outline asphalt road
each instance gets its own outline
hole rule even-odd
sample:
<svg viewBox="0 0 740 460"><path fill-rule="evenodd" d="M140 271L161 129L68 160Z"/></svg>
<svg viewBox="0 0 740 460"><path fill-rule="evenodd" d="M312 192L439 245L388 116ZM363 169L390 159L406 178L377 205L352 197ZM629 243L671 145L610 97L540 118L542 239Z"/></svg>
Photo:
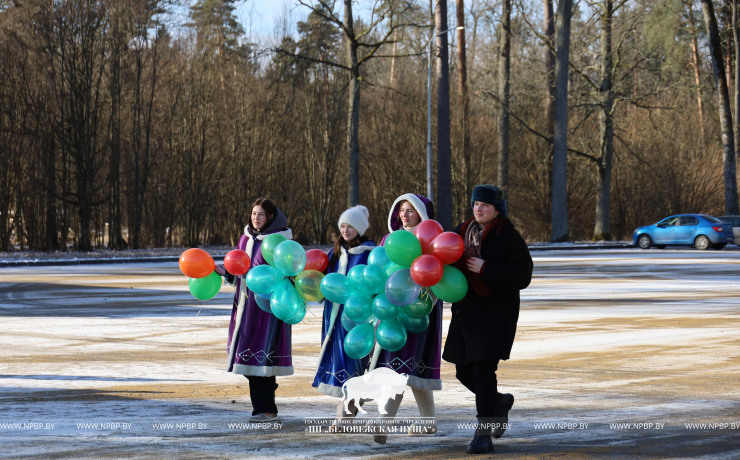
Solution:
<svg viewBox="0 0 740 460"><path fill-rule="evenodd" d="M439 434L424 437L390 436L387 445L376 445L368 435L306 434L306 418L334 416L335 401L310 387L320 346L320 309L313 309L305 322L293 327L294 376L279 378L278 403L283 425L266 427L244 426L251 411L246 378L225 372L225 348L232 293L227 287L213 301L197 302L187 293L187 281L173 262L140 264L0 268L0 458L355 458L461 458L474 430L465 425L475 420L474 396L456 382L452 365L442 363L443 390L435 393ZM534 251L535 275L532 285L522 292L522 309L512 359L499 365L500 390L517 396L506 435L494 443L499 458L740 458L740 253L736 251L650 250ZM398 417L419 416L411 392L407 391ZM378 413L374 403L369 403L370 416ZM450 314L445 310L445 334Z"/></svg>

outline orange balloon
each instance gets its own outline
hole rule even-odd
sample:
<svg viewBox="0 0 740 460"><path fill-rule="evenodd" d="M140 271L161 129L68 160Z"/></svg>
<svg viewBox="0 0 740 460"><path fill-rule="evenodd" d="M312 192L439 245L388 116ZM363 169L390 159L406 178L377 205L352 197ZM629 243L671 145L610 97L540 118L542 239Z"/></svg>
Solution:
<svg viewBox="0 0 740 460"><path fill-rule="evenodd" d="M440 234L444 232L443 228L436 220L428 219L419 224L414 231L414 234L421 244L422 254L426 253L432 240Z"/></svg>
<svg viewBox="0 0 740 460"><path fill-rule="evenodd" d="M243 275L248 272L251 262L249 257L246 252L239 249L231 250L225 257L224 262L225 269L230 273L236 275Z"/></svg>
<svg viewBox="0 0 740 460"><path fill-rule="evenodd" d="M304 271L310 270L314 270L318 271L322 273L327 269L329 261L328 256L325 252L319 249L312 249L305 252L307 261L305 266Z"/></svg>
<svg viewBox="0 0 740 460"><path fill-rule="evenodd" d="M192 248L185 251L181 256L179 260L179 265L182 272L187 276L191 278L203 278L207 276L215 270L215 263L212 257L204 250L197 248Z"/></svg>
<svg viewBox="0 0 740 460"><path fill-rule="evenodd" d="M453 232L443 232L432 240L429 246L427 253L436 257L442 264L447 265L454 263L463 255L465 249L463 239L457 234Z"/></svg>

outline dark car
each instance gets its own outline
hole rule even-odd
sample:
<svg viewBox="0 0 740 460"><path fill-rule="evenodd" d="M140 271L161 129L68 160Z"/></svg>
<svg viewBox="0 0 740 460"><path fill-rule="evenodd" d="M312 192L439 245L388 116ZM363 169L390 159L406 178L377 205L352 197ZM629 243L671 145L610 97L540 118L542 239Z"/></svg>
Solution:
<svg viewBox="0 0 740 460"><path fill-rule="evenodd" d="M734 241L732 226L712 216L701 214L683 214L668 217L653 225L637 228L633 235L633 243L644 249L648 249L654 246L661 249L669 245L692 245L698 249L705 250L711 247L715 249L722 249L725 245Z"/></svg>

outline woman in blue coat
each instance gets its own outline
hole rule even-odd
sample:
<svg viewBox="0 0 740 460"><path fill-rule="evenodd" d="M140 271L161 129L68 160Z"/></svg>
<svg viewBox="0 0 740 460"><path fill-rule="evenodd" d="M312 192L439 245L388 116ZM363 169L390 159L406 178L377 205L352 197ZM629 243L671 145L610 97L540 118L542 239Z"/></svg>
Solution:
<svg viewBox="0 0 740 460"><path fill-rule="evenodd" d="M322 345L315 378L312 386L317 388L320 393L340 398L342 398L342 384L349 379L363 374L367 368L368 358L354 359L347 356L344 351L344 339L347 333L341 323L344 304L334 304L326 299L323 317L322 338ZM366 264L370 253L376 246L374 242L363 236L369 226L369 211L363 206L356 206L344 211L338 222L340 233L333 249L328 252L329 263L326 273L338 273L346 275L350 269L357 265ZM344 413L344 403L340 400L337 405L337 417L341 419L349 415ZM358 409L351 402L350 409L355 416Z"/></svg>

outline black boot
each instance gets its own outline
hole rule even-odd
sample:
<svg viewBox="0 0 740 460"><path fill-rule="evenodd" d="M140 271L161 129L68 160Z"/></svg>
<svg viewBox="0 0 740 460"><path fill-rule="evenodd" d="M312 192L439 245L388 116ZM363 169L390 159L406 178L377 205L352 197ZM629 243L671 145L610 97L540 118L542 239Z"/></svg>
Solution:
<svg viewBox="0 0 740 460"><path fill-rule="evenodd" d="M491 429L489 423L484 423L479 420L479 425L471 442L468 446L466 452L474 454L495 453L491 438Z"/></svg>
<svg viewBox="0 0 740 460"><path fill-rule="evenodd" d="M492 432L492 437L496 439L500 438L504 433L508 426L508 412L513 407L514 401L514 396L511 394L500 394L498 408L500 412L495 419L496 419L496 424Z"/></svg>

